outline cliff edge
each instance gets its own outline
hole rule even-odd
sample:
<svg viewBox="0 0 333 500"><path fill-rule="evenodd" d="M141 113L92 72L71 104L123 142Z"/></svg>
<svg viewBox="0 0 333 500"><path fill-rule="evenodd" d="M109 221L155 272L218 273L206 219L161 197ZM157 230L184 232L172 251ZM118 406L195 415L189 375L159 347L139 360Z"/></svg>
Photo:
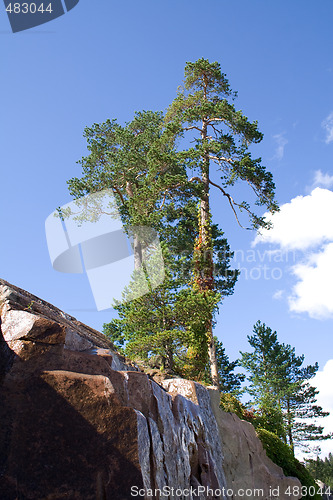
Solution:
<svg viewBox="0 0 333 500"><path fill-rule="evenodd" d="M37 297L4 281L0 280L0 480L0 500L128 500L132 498L157 499L234 499L239 498L268 500L275 498L290 500L296 498L286 492L301 484L297 479L284 476L282 470L268 459L251 425L220 409L217 391L184 379L170 379L158 384L118 355L106 337Z"/></svg>

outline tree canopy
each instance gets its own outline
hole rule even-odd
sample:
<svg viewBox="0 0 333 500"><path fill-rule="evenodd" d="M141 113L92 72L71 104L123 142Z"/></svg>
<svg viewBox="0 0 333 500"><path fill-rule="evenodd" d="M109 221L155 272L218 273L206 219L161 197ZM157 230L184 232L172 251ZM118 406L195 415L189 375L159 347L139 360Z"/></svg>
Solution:
<svg viewBox="0 0 333 500"><path fill-rule="evenodd" d="M253 352L242 352L241 364L248 372L247 378L250 383L247 390L252 397L254 406L259 410L259 425L281 437L293 450L295 446L304 446L310 441L329 439L333 436L323 434L323 427L317 424L317 419L329 415L316 402L318 390L310 385L309 380L314 377L318 369L318 364L303 366L305 355L297 356L294 348L287 344L279 343L276 332L259 321L254 326L253 335L248 337L249 344L253 347Z"/></svg>
<svg viewBox="0 0 333 500"><path fill-rule="evenodd" d="M184 83L166 113L146 111L136 113L132 121L121 126L115 119L85 129L89 154L80 160L83 177L70 179L68 183L70 192L75 198L107 188L112 189L125 227L146 225L155 229L168 247L169 284L165 283L164 298L167 291L171 304L175 293L183 314L177 315L178 333L184 329L193 338L200 339L201 359L208 353L212 383L219 387L219 375L213 331L217 310L222 298L232 293L239 273L230 270L231 252L222 231L211 214L210 189L216 187L227 201L238 221L241 211L249 215L251 228L270 226L263 217L254 211L249 200L239 202L231 191L238 181L244 181L250 188L255 204L264 206L272 212L278 209L274 196L274 185L271 174L262 166L260 158L252 158L250 146L261 141L263 136L255 121L251 122L233 103L236 96L219 64L205 59L186 63ZM134 234L133 244L136 270L141 266L146 248ZM220 176L220 183L213 181L212 166ZM133 303L130 308L138 307L142 311L143 303ZM193 355L198 364L199 353L195 347ZM145 308L148 318L150 306L147 298ZM157 296L151 296L151 304L157 303ZM122 314L130 315L128 307ZM151 334L146 340L154 341ZM190 271L185 278L184 269Z"/></svg>

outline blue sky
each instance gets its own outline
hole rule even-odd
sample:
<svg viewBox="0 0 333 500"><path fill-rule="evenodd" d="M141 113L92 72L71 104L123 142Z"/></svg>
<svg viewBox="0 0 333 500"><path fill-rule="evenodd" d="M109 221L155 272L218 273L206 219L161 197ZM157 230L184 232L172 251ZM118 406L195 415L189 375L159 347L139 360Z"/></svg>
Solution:
<svg viewBox="0 0 333 500"><path fill-rule="evenodd" d="M216 331L232 360L249 347L246 339L258 319L277 330L280 340L295 346L297 354L305 354L306 363L319 362L321 374L318 378L323 404L333 411L333 394L327 388L333 375L332 323L333 313L332 215L333 163L333 36L332 31L333 3L329 0L319 2L246 0L233 1L207 0L203 3L196 0L141 1L125 0L121 2L79 0L79 4L67 14L38 28L15 34L11 32L4 7L0 5L1 111L0 119L1 161L1 277L43 298L97 329L112 316L109 310L97 312L86 275L62 274L52 269L47 249L44 226L46 218L59 206L71 201L65 181L81 173L76 161L87 152L82 134L84 127L115 117L122 123L130 119L137 110L165 110L175 96L177 87L182 82L185 63L203 57L220 63L238 97L236 104L251 120L257 120L265 139L253 149L274 176L278 201L283 208L274 230L259 241L255 234L238 228L228 207L217 193L212 194L213 211L237 256L235 264L244 269L233 296L225 299L219 315Z"/></svg>

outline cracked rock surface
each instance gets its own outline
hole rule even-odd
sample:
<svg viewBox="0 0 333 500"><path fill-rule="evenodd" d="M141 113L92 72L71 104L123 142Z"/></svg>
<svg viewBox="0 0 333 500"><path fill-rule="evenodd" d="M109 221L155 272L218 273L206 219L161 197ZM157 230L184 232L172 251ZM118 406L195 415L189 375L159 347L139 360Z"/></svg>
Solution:
<svg viewBox="0 0 333 500"><path fill-rule="evenodd" d="M114 351L112 344L105 336L83 324L50 304L0 279L0 495L1 500L128 500L132 498L198 500L236 498L232 493L238 488L263 488L263 496L253 498L269 499L269 486L300 485L297 479L285 477L280 469L267 458L254 431L247 423L221 411L216 400L216 391L207 389L197 383L180 379L164 380L161 386L133 366L126 365L124 359Z"/></svg>

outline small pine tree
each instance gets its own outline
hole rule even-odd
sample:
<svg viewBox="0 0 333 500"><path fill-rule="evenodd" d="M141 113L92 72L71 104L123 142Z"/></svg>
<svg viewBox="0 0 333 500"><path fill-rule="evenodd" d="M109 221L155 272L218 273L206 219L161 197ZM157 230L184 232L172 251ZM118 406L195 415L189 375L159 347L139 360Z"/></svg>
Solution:
<svg viewBox="0 0 333 500"><path fill-rule="evenodd" d="M247 390L253 398L254 404L258 410L262 427L275 433L287 443L293 451L295 446L305 447L310 441L331 439L332 435L323 435L323 426L317 425L317 420L330 414L316 404L316 398L318 391L307 382L317 373L318 364L303 367L304 356L296 356L295 351L290 345L280 344L277 338L277 333L259 321L254 326L254 335L247 337L254 352L241 353L241 364L248 372L248 380L250 384ZM309 424L309 419L313 420Z"/></svg>

